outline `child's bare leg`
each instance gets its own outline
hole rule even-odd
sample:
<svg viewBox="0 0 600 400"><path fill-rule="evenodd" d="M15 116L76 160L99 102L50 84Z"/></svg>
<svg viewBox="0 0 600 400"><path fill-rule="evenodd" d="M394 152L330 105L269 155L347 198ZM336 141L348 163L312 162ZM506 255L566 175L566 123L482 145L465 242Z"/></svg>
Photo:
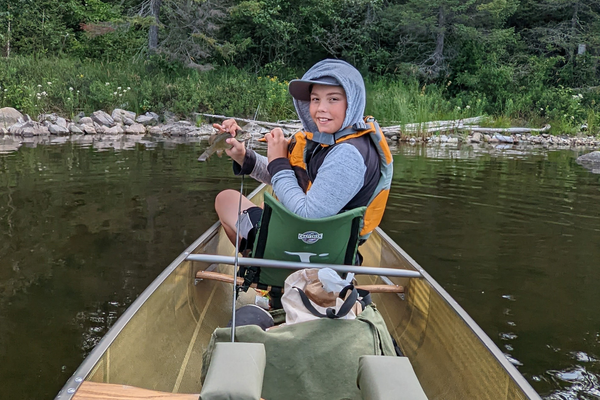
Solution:
<svg viewBox="0 0 600 400"><path fill-rule="evenodd" d="M241 192L229 189L221 192L215 197L215 209L218 215L220 221L231 243L235 245L236 235L236 225L238 218L238 213L240 198L240 193ZM244 196L242 196L241 211L257 206Z"/></svg>

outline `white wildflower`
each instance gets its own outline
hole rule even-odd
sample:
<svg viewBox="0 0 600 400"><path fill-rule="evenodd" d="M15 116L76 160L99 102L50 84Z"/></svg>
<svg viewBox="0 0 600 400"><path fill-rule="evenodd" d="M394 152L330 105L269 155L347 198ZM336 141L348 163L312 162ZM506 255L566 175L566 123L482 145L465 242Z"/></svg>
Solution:
<svg viewBox="0 0 600 400"><path fill-rule="evenodd" d="M120 97L122 97L122 94L117 95Z"/></svg>
<svg viewBox="0 0 600 400"><path fill-rule="evenodd" d="M73 91L74 90L73 87L69 87L69 91Z"/></svg>
<svg viewBox="0 0 600 400"><path fill-rule="evenodd" d="M48 85L52 85L52 82L48 81L50 82L47 82Z"/></svg>
<svg viewBox="0 0 600 400"><path fill-rule="evenodd" d="M127 90L131 90L131 88L129 87L127 87Z"/></svg>
<svg viewBox="0 0 600 400"><path fill-rule="evenodd" d="M117 87L117 90L121 90L121 87Z"/></svg>
<svg viewBox="0 0 600 400"><path fill-rule="evenodd" d="M38 84L37 87L40 88L43 86L40 84Z"/></svg>
<svg viewBox="0 0 600 400"><path fill-rule="evenodd" d="M117 95L117 92L113 92L113 95Z"/></svg>
<svg viewBox="0 0 600 400"><path fill-rule="evenodd" d="M544 110L543 106L541 109L540 107L540 111L544 111Z"/></svg>
<svg viewBox="0 0 600 400"><path fill-rule="evenodd" d="M574 120L574 116L569 117L572 119L570 120Z"/></svg>
<svg viewBox="0 0 600 400"><path fill-rule="evenodd" d="M461 107L459 106L456 107L457 110L461 110Z"/></svg>
<svg viewBox="0 0 600 400"><path fill-rule="evenodd" d="M468 105L464 108L469 109L470 109L470 105Z"/></svg>
<svg viewBox="0 0 600 400"><path fill-rule="evenodd" d="M111 83L107 82L106 81L105 86L109 86L110 84Z"/></svg>

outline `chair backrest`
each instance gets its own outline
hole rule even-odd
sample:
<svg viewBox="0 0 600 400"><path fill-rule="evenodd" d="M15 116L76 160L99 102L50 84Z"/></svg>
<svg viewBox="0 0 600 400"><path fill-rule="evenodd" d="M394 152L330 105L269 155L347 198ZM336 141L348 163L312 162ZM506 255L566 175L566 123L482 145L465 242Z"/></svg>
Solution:
<svg viewBox="0 0 600 400"><path fill-rule="evenodd" d="M289 211L269 193L265 193L263 214L259 226L252 255L255 258L262 258L274 260L353 265L356 260L360 232L366 207L361 207L338 214L330 217L318 219L309 219L300 217ZM285 280L292 271L283 269L269 268L261 268L257 282L267 285L282 287Z"/></svg>

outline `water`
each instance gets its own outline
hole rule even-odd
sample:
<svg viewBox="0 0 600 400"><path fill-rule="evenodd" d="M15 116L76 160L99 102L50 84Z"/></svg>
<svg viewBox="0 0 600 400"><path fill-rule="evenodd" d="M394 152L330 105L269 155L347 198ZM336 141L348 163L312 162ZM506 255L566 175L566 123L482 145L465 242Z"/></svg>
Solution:
<svg viewBox="0 0 600 400"><path fill-rule="evenodd" d="M214 222L213 199L221 189L239 187L228 160L212 157L207 164L195 161L206 143L141 143L128 145L105 143L38 145L0 155L0 393L0 398L39 399L53 397L95 344L139 293L184 249ZM575 163L577 152L497 148L400 146L395 149L394 185L382 227L458 301L542 395L550 399L600 399L600 290L600 256L600 179Z"/></svg>

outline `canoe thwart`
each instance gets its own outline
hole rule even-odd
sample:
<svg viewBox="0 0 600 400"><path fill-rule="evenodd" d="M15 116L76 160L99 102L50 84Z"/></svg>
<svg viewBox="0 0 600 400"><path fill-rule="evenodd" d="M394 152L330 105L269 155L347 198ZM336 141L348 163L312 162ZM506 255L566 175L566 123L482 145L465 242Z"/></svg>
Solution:
<svg viewBox="0 0 600 400"><path fill-rule="evenodd" d="M371 293L404 293L404 287L399 285L393 285L383 284L381 285L357 285L356 288L368 291ZM231 275L215 272L209 271L205 271L201 270L196 273L196 279L202 279L213 280L233 284L233 278ZM237 283L239 286L243 285L244 280L240 277L237 278ZM256 288L257 284L252 284L251 287Z"/></svg>
<svg viewBox="0 0 600 400"><path fill-rule="evenodd" d="M241 257L237 257L237 262L241 266L250 266L287 269L298 270L307 268L314 268L319 269L326 268L330 268L338 272L352 273L364 275L370 275L411 278L422 278L420 271L412 270L379 267L340 265L334 264L310 263L271 260L267 259ZM189 254L185 260L209 263L234 265L236 261L236 257L207 254Z"/></svg>
<svg viewBox="0 0 600 400"><path fill-rule="evenodd" d="M366 400L428 400L410 362L407 357L384 356L372 356L368 355L360 357L359 361L358 378L357 382L362 394L362 398Z"/></svg>

